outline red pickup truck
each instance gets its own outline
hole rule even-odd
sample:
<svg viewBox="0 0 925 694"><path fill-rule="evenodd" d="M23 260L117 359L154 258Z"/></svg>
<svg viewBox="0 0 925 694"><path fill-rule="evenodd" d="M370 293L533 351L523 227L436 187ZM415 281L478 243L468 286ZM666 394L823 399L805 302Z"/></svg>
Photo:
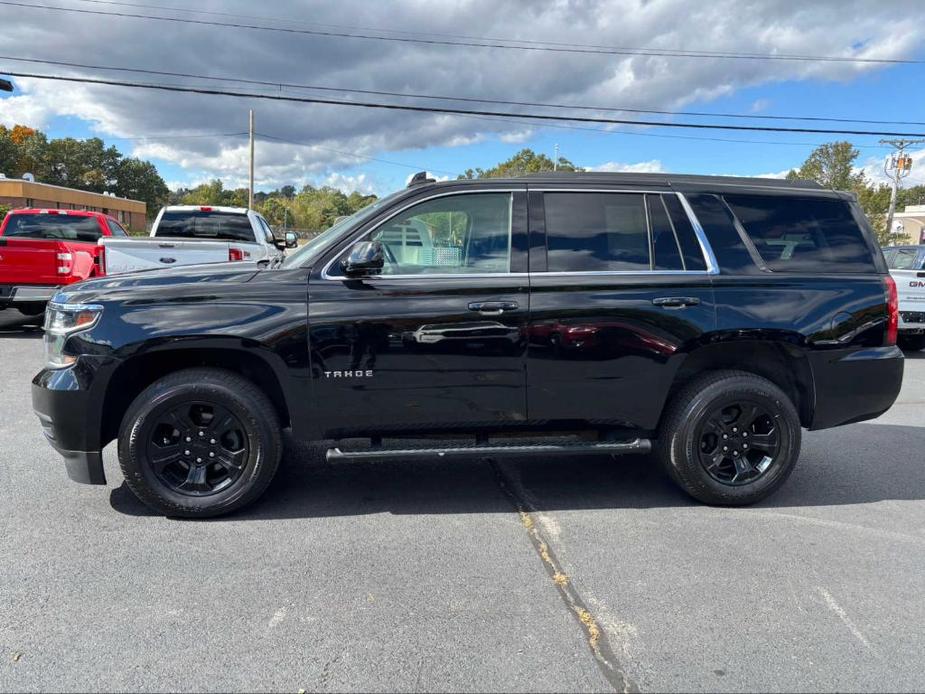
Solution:
<svg viewBox="0 0 925 694"><path fill-rule="evenodd" d="M0 225L0 309L12 307L27 315L41 314L46 303L60 287L103 274L100 262L101 248L96 244L101 236L127 236L126 232L117 221L100 212L51 209L20 209L10 211Z"/></svg>

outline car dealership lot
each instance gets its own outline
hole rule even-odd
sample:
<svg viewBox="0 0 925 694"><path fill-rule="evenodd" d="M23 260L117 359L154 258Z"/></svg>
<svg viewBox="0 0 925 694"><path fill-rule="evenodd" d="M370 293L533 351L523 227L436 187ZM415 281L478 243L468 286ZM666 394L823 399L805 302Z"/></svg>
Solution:
<svg viewBox="0 0 925 694"><path fill-rule="evenodd" d="M290 448L279 476L262 502L231 517L210 521L175 521L151 515L123 486L112 446L105 449L109 488L77 486L66 479L62 462L44 441L29 404L29 381L42 362L41 331L6 311L0 322L0 690L609 690L625 686L646 690L922 690L925 606L925 352L908 358L900 402L879 421L805 435L802 459L789 483L772 499L748 509L715 509L692 503L644 458L570 460L325 464L316 449Z"/></svg>

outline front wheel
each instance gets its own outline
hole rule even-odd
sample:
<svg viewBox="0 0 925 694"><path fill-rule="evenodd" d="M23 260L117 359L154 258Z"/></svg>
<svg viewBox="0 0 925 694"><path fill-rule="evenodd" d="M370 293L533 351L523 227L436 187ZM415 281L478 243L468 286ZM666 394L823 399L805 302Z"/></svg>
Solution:
<svg viewBox="0 0 925 694"><path fill-rule="evenodd" d="M737 371L715 371L695 379L679 392L668 408L660 432L657 455L673 480L693 497L708 504L727 505L744 505L759 501L777 490L791 474L799 456L801 437L800 421L794 405L782 390L766 379L750 373Z"/></svg>
<svg viewBox="0 0 925 694"><path fill-rule="evenodd" d="M253 383L232 372L216 369L201 368L179 371L156 381L137 397L127 411L121 423L118 446L119 460L127 485L140 500L151 508L168 516L207 517L225 514L243 507L260 497L274 476L281 456L281 430L275 409L265 394Z"/></svg>

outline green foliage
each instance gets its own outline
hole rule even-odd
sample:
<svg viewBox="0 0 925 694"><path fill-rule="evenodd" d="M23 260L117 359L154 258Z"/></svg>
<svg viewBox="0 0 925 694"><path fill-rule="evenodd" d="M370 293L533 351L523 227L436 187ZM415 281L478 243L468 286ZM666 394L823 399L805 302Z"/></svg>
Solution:
<svg viewBox="0 0 925 694"><path fill-rule="evenodd" d="M0 221L1 223L6 214L10 211L11 207L7 205L0 204Z"/></svg>
<svg viewBox="0 0 925 694"><path fill-rule="evenodd" d="M147 205L148 216L153 216L167 199L169 191L152 163L133 158L126 158L113 146L107 147L99 137L82 140L71 138L48 139L43 132L17 124L11 130L0 125L0 172L19 179L24 173L32 173L38 182L63 186L95 193L111 192L119 196L144 201Z"/></svg>
<svg viewBox="0 0 925 694"><path fill-rule="evenodd" d="M459 179L510 177L518 176L530 173L551 172L555 168L560 171L570 171L574 172L582 170L564 157L559 157L557 168L554 161L542 153L538 154L529 148L525 148L515 154L509 159L487 170L479 168L466 170L464 174L460 175Z"/></svg>

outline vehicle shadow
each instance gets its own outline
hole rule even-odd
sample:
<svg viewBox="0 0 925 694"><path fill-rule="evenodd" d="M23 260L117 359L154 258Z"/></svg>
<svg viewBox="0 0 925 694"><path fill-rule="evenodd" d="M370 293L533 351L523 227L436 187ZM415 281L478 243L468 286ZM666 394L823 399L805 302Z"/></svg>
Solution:
<svg viewBox="0 0 925 694"><path fill-rule="evenodd" d="M669 481L652 456L596 457L549 457L500 461L494 465L488 460L339 463L329 464L323 460L324 448L290 442L279 473L261 501L227 518L236 521L384 514L425 514L511 513L513 505L500 483L514 489L538 511L681 507L698 504ZM768 508L850 505L886 500L925 500L925 466L917 464L925 447L925 428L874 424L859 424L842 429L807 434L803 455L791 479L777 493L755 507ZM124 485L111 491L110 503L115 510L130 515L153 515Z"/></svg>
<svg viewBox="0 0 925 694"><path fill-rule="evenodd" d="M14 339L31 338L40 338L43 334L42 326L44 318L42 315L36 316L24 316L16 310L8 309L4 310L0 310L0 338L10 338Z"/></svg>

